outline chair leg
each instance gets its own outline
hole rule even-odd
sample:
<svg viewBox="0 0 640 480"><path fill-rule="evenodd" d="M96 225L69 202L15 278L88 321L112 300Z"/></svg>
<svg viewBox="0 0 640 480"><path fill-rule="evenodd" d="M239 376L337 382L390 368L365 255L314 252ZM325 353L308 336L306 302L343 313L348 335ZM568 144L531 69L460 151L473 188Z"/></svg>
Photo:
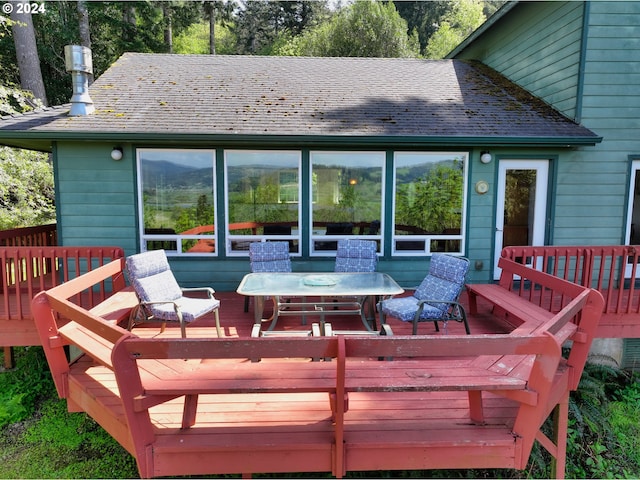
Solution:
<svg viewBox="0 0 640 480"><path fill-rule="evenodd" d="M463 307L461 306L459 306L460 312L465 328L466 334L468 335L470 334L470 330L467 318L466 313Z"/></svg>
<svg viewBox="0 0 640 480"><path fill-rule="evenodd" d="M136 305L130 312L127 330L131 331L134 326L135 326L137 317L141 307L140 305Z"/></svg>
<svg viewBox="0 0 640 480"><path fill-rule="evenodd" d="M222 330L220 324L219 316L219 312L217 308L214 312L215 316L216 325L216 329L218 338L222 338Z"/></svg>

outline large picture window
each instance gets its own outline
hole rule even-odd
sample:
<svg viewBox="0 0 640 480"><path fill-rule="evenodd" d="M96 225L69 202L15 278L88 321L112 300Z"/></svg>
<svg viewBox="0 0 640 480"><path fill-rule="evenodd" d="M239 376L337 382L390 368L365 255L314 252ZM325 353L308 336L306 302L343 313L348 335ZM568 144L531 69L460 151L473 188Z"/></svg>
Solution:
<svg viewBox="0 0 640 480"><path fill-rule="evenodd" d="M292 254L299 253L300 225L300 175L301 155L299 151L250 151L226 150L225 157L227 238L228 254L247 255L250 242L268 239L289 241Z"/></svg>
<svg viewBox="0 0 640 480"><path fill-rule="evenodd" d="M378 252L382 251L381 240L383 210L384 174L385 152L311 152L311 217L312 223L311 250L312 254L329 255L335 254L338 239L356 236L376 240L379 245Z"/></svg>
<svg viewBox="0 0 640 480"><path fill-rule="evenodd" d="M215 215L215 152L210 150L139 149L137 153L138 159L139 202L142 221L142 250L165 249L168 254L211 254L216 252L214 219Z"/></svg>
<svg viewBox="0 0 640 480"><path fill-rule="evenodd" d="M397 255L429 254L435 252L464 253L463 239L467 164L468 155L463 153L410 152L395 152L394 189L394 220L393 253Z"/></svg>

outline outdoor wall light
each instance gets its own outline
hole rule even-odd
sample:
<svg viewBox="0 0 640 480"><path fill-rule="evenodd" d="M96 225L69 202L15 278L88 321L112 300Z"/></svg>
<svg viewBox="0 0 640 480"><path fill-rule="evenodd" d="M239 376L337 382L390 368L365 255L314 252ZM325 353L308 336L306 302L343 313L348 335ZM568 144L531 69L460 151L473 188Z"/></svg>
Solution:
<svg viewBox="0 0 640 480"><path fill-rule="evenodd" d="M480 160L483 164L487 164L491 162L492 160L492 156L490 152L488 151L482 151L480 156Z"/></svg>
<svg viewBox="0 0 640 480"><path fill-rule="evenodd" d="M123 157L123 151L122 147L114 147L111 152L111 156L112 160L117 161L121 160Z"/></svg>

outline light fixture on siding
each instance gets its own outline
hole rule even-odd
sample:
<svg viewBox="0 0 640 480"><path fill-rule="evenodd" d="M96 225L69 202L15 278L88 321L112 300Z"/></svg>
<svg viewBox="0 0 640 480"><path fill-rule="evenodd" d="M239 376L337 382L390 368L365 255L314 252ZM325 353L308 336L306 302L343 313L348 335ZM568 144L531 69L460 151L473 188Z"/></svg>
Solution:
<svg viewBox="0 0 640 480"><path fill-rule="evenodd" d="M483 164L487 164L491 162L492 160L492 156L490 152L488 151L482 151L480 155L480 160Z"/></svg>
<svg viewBox="0 0 640 480"><path fill-rule="evenodd" d="M122 147L114 147L111 152L111 156L112 160L117 161L121 160L123 157L123 151Z"/></svg>

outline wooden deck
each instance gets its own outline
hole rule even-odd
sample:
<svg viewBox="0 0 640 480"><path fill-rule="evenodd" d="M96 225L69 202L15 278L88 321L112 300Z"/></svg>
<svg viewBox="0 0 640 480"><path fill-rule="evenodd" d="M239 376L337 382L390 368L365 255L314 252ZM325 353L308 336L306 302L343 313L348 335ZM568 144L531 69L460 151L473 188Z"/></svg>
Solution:
<svg viewBox="0 0 640 480"><path fill-rule="evenodd" d="M37 295L31 307L59 396L67 399L69 410L86 412L135 457L141 477L196 475L328 472L339 478L353 471L495 468L525 469L534 442L538 440L553 457L552 475L564 476L569 391L575 390L604 304L600 293L502 259L504 280L498 287L516 303L526 301L505 286L517 276L529 279L534 288L547 288L573 299L559 312L521 316L507 304L501 306L504 320L491 309L490 297L479 296L471 323L472 335L465 335L463 325L452 322L437 333L432 322L422 324L418 336L406 335L412 326L389 318L393 336L366 333L358 315L330 316L335 330L362 331L365 335L252 337L253 311L244 312L244 298L234 293L218 293L223 338L217 338L213 314L187 326L187 338L181 338L180 328L148 323L129 332L117 325L127 321L127 312L136 302L121 280L125 261L121 258ZM70 300L108 279L117 286L117 292L90 310ZM297 316L283 317L277 331L310 330L315 318L307 313L306 324ZM541 433L542 422L554 411L558 419L551 436ZM64 346L72 345L86 353L69 362ZM561 346L572 339L571 354L566 358L561 357Z"/></svg>

